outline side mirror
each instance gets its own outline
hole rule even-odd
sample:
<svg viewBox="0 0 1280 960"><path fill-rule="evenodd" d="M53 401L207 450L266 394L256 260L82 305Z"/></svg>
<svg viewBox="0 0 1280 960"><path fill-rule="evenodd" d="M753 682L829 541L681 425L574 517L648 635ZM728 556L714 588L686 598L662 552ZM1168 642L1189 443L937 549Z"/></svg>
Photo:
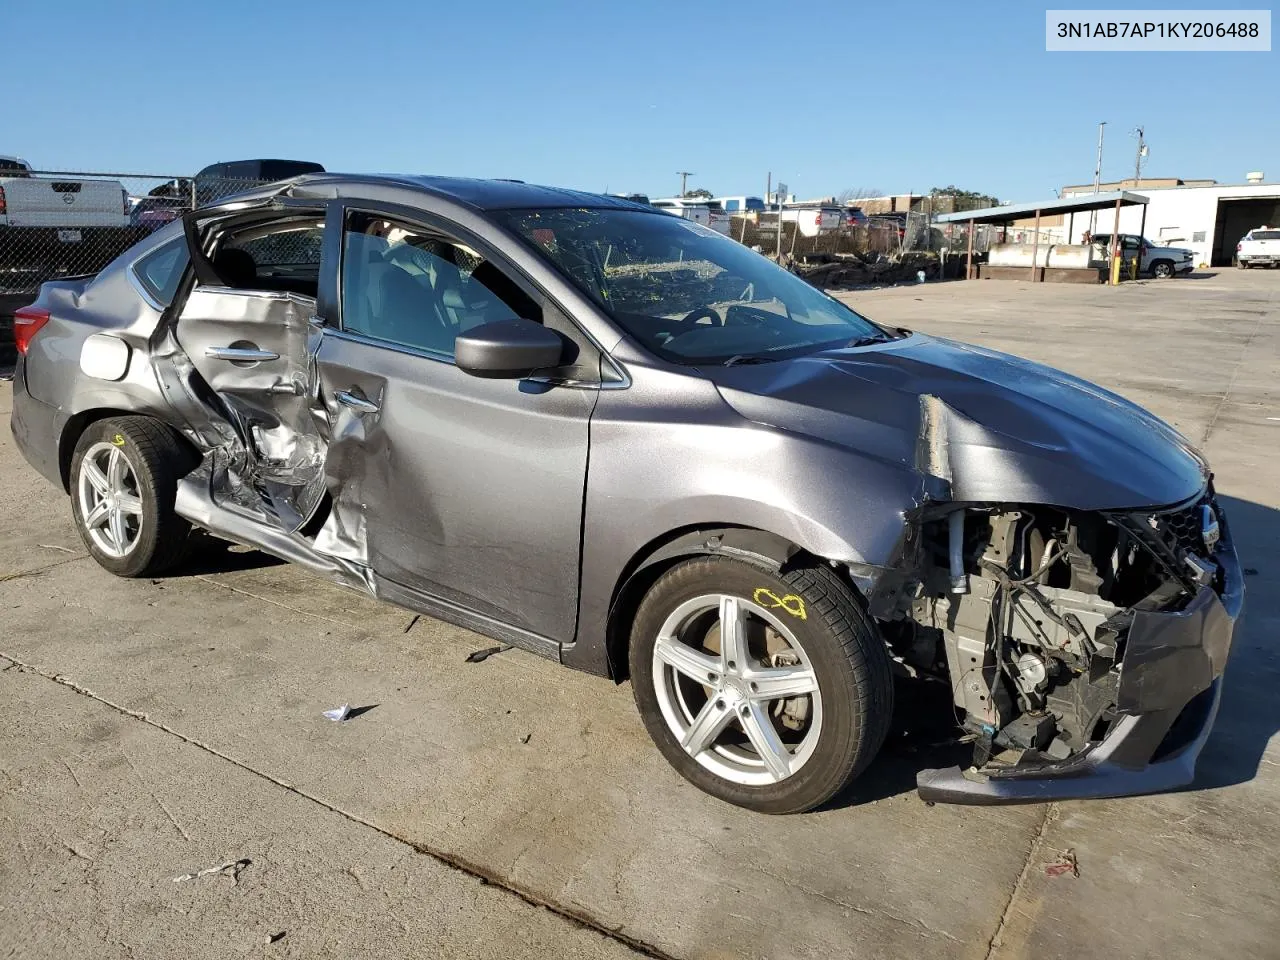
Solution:
<svg viewBox="0 0 1280 960"><path fill-rule="evenodd" d="M480 325L457 337L455 343L455 361L457 366L466 373L476 377L502 379L523 379L537 370L557 367L561 364L564 351L564 342L557 333L536 322L526 319L510 319Z"/></svg>

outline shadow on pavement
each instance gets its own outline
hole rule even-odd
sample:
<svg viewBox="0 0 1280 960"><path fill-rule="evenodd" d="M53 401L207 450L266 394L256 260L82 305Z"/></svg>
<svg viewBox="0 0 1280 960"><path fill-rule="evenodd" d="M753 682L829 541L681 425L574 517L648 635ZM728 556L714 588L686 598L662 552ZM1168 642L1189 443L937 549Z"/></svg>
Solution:
<svg viewBox="0 0 1280 960"><path fill-rule="evenodd" d="M955 742L962 732L956 721L949 687L945 683L899 680L895 685L894 719L887 739L873 763L849 788L831 800L823 809L833 809L864 804L915 791L917 772L929 768L968 767L974 751L971 744Z"/></svg>
<svg viewBox="0 0 1280 960"><path fill-rule="evenodd" d="M211 537L197 534L197 539L187 560L169 574L169 578L178 578L267 568L283 565L285 561L266 553L234 544Z"/></svg>
<svg viewBox="0 0 1280 960"><path fill-rule="evenodd" d="M1280 511L1252 502L1220 495L1219 500L1228 519L1246 577L1245 611L1237 627L1225 677L1224 693L1214 729L1199 759L1196 780L1190 789L1220 788L1254 779L1269 743L1280 729L1280 655L1277 651L1276 632L1280 622L1280 567L1275 553L1280 542Z"/></svg>

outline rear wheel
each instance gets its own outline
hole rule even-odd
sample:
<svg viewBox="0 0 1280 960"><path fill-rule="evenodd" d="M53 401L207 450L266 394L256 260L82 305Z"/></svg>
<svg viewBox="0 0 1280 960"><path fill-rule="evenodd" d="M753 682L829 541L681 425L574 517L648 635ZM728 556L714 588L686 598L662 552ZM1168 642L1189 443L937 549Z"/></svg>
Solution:
<svg viewBox="0 0 1280 960"><path fill-rule="evenodd" d="M892 680L885 645L849 589L829 568L815 565L782 574L735 559L708 557L682 562L663 575L644 598L633 625L630 659L634 696L648 732L665 757L687 779L710 794L734 804L767 813L799 813L824 803L846 786L869 764L885 738L892 711Z"/></svg>
<svg viewBox="0 0 1280 960"><path fill-rule="evenodd" d="M191 526L173 510L177 481L194 465L192 454L169 428L151 418L131 416L100 420L86 429L77 442L71 464L71 493L73 516L79 533L89 552L101 566L120 577L154 576L175 565L185 554Z"/></svg>

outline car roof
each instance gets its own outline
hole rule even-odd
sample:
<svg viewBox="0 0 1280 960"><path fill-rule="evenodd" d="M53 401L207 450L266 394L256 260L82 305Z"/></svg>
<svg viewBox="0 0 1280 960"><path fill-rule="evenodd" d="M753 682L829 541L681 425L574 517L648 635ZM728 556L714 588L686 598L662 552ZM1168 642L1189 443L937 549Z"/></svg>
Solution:
<svg viewBox="0 0 1280 960"><path fill-rule="evenodd" d="M379 187L410 188L482 211L540 208L612 208L653 212L651 207L622 198L564 188L530 184L515 180L450 177L429 175L355 174L317 173L301 175L262 189L266 193L305 196L333 189L341 196L360 196L368 191L376 193ZM239 196L246 197L260 193L256 190Z"/></svg>

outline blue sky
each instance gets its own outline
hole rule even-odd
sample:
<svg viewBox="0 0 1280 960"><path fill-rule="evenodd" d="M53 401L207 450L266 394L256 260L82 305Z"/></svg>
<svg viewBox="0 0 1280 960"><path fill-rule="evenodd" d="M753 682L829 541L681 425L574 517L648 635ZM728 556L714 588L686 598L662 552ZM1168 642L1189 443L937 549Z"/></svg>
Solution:
<svg viewBox="0 0 1280 960"><path fill-rule="evenodd" d="M56 5L11 3L4 18L10 75L0 152L21 154L39 168L186 174L214 161L264 156L317 160L331 170L435 173L520 179L597 190L675 193L680 169L715 194L762 193L770 170L803 197L861 187L901 192L951 183L1016 201L1048 197L1062 184L1092 181L1098 121L1108 121L1103 178L1133 175L1134 126L1144 124L1151 152L1143 174L1241 181L1250 169L1280 180L1280 117L1273 104L1278 53L1046 53L1043 5L1030 3L681 2L350 2L277 0L163 3L68 0Z"/></svg>

